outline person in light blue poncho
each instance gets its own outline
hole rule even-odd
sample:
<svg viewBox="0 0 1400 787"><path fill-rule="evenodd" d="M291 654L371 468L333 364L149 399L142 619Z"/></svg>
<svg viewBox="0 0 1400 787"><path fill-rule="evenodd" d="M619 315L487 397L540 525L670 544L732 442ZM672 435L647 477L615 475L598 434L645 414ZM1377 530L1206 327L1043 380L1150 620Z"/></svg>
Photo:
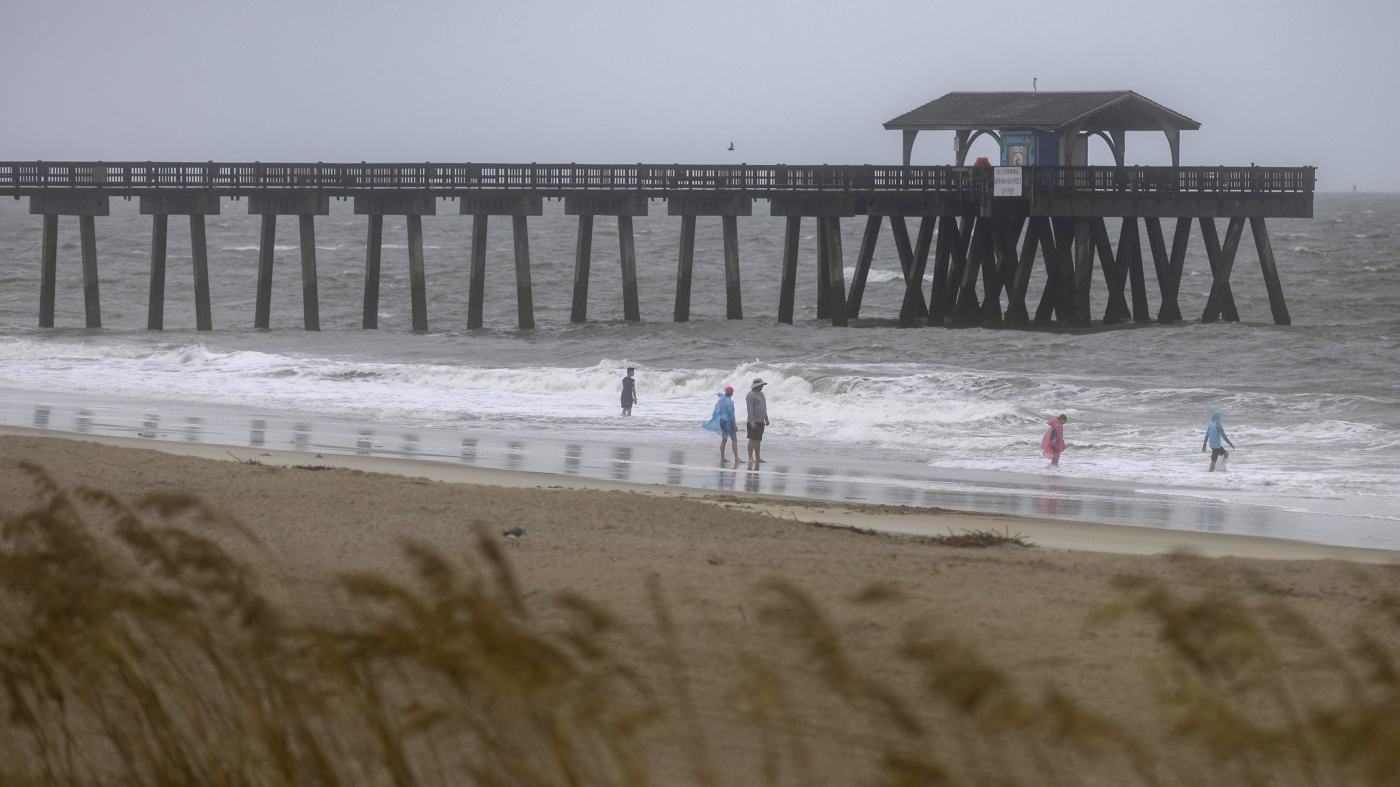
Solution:
<svg viewBox="0 0 1400 787"><path fill-rule="evenodd" d="M737 436L734 404L732 399L733 387L727 387L723 393L717 394L718 400L715 404L711 419L700 426L705 429L720 434L721 438L720 455L722 464L725 460L725 452L727 444L731 446L736 466L739 461L737 449Z"/></svg>
<svg viewBox="0 0 1400 787"><path fill-rule="evenodd" d="M1209 471L1214 472L1217 468L1217 460L1219 460L1219 469L1224 471L1229 454L1222 446L1222 440L1232 448L1236 448L1226 434L1221 422L1222 414L1220 410L1215 410L1212 415L1212 420L1205 435L1202 448L1203 453L1209 447L1211 451L1211 459Z"/></svg>

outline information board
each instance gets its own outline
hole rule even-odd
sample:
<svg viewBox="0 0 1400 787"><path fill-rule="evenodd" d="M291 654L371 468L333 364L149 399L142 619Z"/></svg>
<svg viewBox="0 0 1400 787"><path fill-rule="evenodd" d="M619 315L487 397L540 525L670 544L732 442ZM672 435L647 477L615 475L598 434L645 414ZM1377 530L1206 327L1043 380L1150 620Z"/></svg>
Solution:
<svg viewBox="0 0 1400 787"><path fill-rule="evenodd" d="M995 167L994 172L994 197L1022 197L1022 167Z"/></svg>

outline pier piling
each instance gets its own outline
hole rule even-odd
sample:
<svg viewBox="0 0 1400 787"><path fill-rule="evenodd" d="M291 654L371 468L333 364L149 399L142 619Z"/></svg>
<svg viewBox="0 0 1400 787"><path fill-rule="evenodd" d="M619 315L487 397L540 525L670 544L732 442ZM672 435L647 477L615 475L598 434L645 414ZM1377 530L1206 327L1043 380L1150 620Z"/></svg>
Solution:
<svg viewBox="0 0 1400 787"><path fill-rule="evenodd" d="M411 214L406 217L408 244L412 331L416 333L425 333L429 331L428 323L422 223L421 214Z"/></svg>
<svg viewBox="0 0 1400 787"><path fill-rule="evenodd" d="M483 325L484 283L488 220L487 214L475 214L473 218L473 225L468 304L468 329L480 329Z"/></svg>
<svg viewBox="0 0 1400 787"><path fill-rule="evenodd" d="M299 233L301 260L301 272L303 295L304 329L308 331L319 331L319 306L316 261L314 215L299 215Z"/></svg>
<svg viewBox="0 0 1400 787"><path fill-rule="evenodd" d="M255 329L268 329L270 325L270 312L277 215L273 214L264 214L261 218L261 226L259 250L258 275L256 289L255 316L254 325Z"/></svg>
<svg viewBox="0 0 1400 787"><path fill-rule="evenodd" d="M148 320L147 329L157 331L163 330L163 315L167 252L168 214L157 214L152 216L152 234L148 305Z"/></svg>
<svg viewBox="0 0 1400 787"><path fill-rule="evenodd" d="M617 221L624 306L624 320L638 323L641 319L640 312L633 225L633 217L629 215L618 215Z"/></svg>
<svg viewBox="0 0 1400 787"><path fill-rule="evenodd" d="M682 219L679 243L679 253L676 284L675 306L673 316L673 322L685 322L689 320L696 226L696 215L684 215Z"/></svg>
<svg viewBox="0 0 1400 787"><path fill-rule="evenodd" d="M518 318L518 327L523 330L533 330L535 326L532 291L527 215L514 215L512 219L513 241L514 245Z"/></svg>
<svg viewBox="0 0 1400 787"><path fill-rule="evenodd" d="M817 250L816 266L817 292L817 312L816 316L818 320L826 320L831 318L830 305L829 253L827 236L823 219L819 217L815 219L816 225L815 230Z"/></svg>
<svg viewBox="0 0 1400 787"><path fill-rule="evenodd" d="M726 318L730 320L742 320L743 316L738 245L737 217L731 215L721 216L722 226L724 261L726 288Z"/></svg>
<svg viewBox="0 0 1400 787"><path fill-rule="evenodd" d="M830 301L828 309L833 326L844 327L848 325L845 294L845 285L840 222L840 218L833 216L818 219L819 225L824 223L827 240L828 284Z"/></svg>
<svg viewBox="0 0 1400 787"><path fill-rule="evenodd" d="M362 329L372 330L378 328L377 316L379 300L382 248L383 224L383 214L371 214L367 218L365 281L362 314Z"/></svg>
<svg viewBox="0 0 1400 787"><path fill-rule="evenodd" d="M209 281L205 216L200 214L189 215L192 253L193 280L197 331L212 331L212 312Z"/></svg>
<svg viewBox="0 0 1400 787"><path fill-rule="evenodd" d="M942 327L948 312L946 306L948 299L949 280L951 260L958 242L957 218L946 212L938 217L936 250L934 256L934 264L933 277L928 304L928 325Z"/></svg>
<svg viewBox="0 0 1400 787"><path fill-rule="evenodd" d="M1252 217L1250 221L1262 272L1265 282L1270 304L1272 316L1276 325L1291 325L1291 319L1285 301L1265 221L1263 217Z"/></svg>
<svg viewBox="0 0 1400 787"><path fill-rule="evenodd" d="M80 235L86 328L101 328L101 316L95 230L95 218L91 215L79 216L80 226Z"/></svg>
<svg viewBox="0 0 1400 787"><path fill-rule="evenodd" d="M1132 318L1135 323L1151 322L1150 310L1147 298L1147 292L1141 245L1141 240L1137 217L1124 217L1124 231L1120 240L1120 251L1125 244L1128 249L1127 263L1132 295Z"/></svg>
<svg viewBox="0 0 1400 787"><path fill-rule="evenodd" d="M56 285L57 234L58 224L58 215L46 213L43 218L39 321L39 328L54 328L54 320Z"/></svg>
<svg viewBox="0 0 1400 787"><path fill-rule="evenodd" d="M874 252L879 236L879 232L884 218L881 214L868 215L847 301L848 319L858 319L869 272L873 259Z"/></svg>
<svg viewBox="0 0 1400 787"><path fill-rule="evenodd" d="M1208 222L1210 228L1206 242L1213 275L1211 288L1202 318L1203 323L1215 322L1223 316L1226 321L1239 322L1229 281L1237 254L1245 221L1243 217L1230 218L1223 247L1214 236L1216 231L1213 219L1202 219L1203 230Z"/></svg>
<svg viewBox="0 0 1400 787"><path fill-rule="evenodd" d="M1090 297L1093 274L1095 252L1092 221L1084 218L1072 219L1074 225L1073 232L1073 264L1072 307L1070 323L1075 327L1086 328L1091 325L1091 308Z"/></svg>
<svg viewBox="0 0 1400 787"><path fill-rule="evenodd" d="M571 323L586 323L586 317L592 242L593 214L578 215L578 224L571 318Z"/></svg>
<svg viewBox="0 0 1400 787"><path fill-rule="evenodd" d="M785 229L778 315L779 323L792 325L794 314L797 268L802 218L799 216L787 216Z"/></svg>

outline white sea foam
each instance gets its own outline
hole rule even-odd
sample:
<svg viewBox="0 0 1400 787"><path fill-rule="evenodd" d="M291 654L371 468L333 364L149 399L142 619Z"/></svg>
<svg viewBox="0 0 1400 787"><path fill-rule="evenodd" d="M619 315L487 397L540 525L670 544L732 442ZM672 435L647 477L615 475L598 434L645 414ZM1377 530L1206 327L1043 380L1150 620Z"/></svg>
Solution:
<svg viewBox="0 0 1400 787"><path fill-rule="evenodd" d="M869 456L920 455L937 465L1037 473L1045 466L1037 448L1046 419L1063 410L1071 416L1067 436L1071 449L1060 471L1067 475L1227 490L1278 489L1297 494L1384 494L1392 479L1383 472L1372 472L1360 447L1394 445L1397 436L1376 425L1333 417L1317 418L1318 397L1266 392L1230 392L1198 387L1133 389L1100 384L1089 388L1072 379L893 364L865 368L858 365L776 364L755 360L729 368L651 369L623 358L605 359L585 368L481 367L440 363L390 363L217 349L201 343L157 345L66 343L14 336L0 339L0 386L331 414L389 423L611 432L624 427L617 417L620 369L639 365L637 416L624 426L691 435L711 409L716 392L732 384L740 415L749 380L763 376L776 433L820 441ZM1239 451L1228 474L1205 474L1199 447L1210 406L1257 414L1251 423L1226 422ZM1186 407L1200 411L1200 421L1187 426L1160 413Z"/></svg>

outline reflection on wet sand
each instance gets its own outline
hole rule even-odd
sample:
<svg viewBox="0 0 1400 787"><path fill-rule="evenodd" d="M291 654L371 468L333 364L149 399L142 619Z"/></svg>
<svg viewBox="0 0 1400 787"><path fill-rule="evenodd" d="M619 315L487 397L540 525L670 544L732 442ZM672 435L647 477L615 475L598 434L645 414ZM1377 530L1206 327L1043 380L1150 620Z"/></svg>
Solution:
<svg viewBox="0 0 1400 787"><path fill-rule="evenodd" d="M779 495L798 494L817 499L933 507L1122 524L1270 536L1349 545L1400 548L1400 534L1370 519L1290 511L1264 504L1233 503L1210 494L1192 497L1130 485L1086 481L1060 476L985 473L902 463L821 460L821 466L790 458L752 471L725 463L711 472L696 469L715 466L713 445L627 445L486 433L465 437L455 430L416 429L411 432L391 426L272 417L260 418L174 409L151 412L145 404L102 409L100 418L84 403L38 404L26 401L5 409L0 401L0 423L114 436L187 441L266 448L373 456L385 445L402 445L403 455L421 459L456 460L470 465L642 483L756 492Z"/></svg>
<svg viewBox="0 0 1400 787"><path fill-rule="evenodd" d="M631 467L632 449L629 447L619 447L614 449L614 458L611 476L614 480L625 480L629 478L631 473Z"/></svg>
<svg viewBox="0 0 1400 787"><path fill-rule="evenodd" d="M295 450L302 451L306 451L310 444L310 440L311 426L304 423L299 423L295 426L292 443Z"/></svg>
<svg viewBox="0 0 1400 787"><path fill-rule="evenodd" d="M668 454L667 465L667 479L666 484L674 486L680 486L683 479L683 474L682 467L685 462L685 454L683 451L673 450Z"/></svg>

